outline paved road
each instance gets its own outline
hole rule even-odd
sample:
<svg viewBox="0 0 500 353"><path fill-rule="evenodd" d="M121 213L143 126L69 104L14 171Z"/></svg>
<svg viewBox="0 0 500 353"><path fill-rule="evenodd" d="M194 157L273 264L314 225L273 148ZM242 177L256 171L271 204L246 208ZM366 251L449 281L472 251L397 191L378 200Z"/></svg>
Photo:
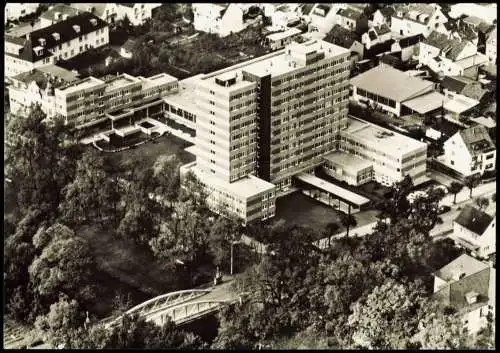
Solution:
<svg viewBox="0 0 500 353"><path fill-rule="evenodd" d="M464 187L461 192L457 194L457 205L452 204L454 196L451 194L447 194L443 199L440 204L452 207L450 211L441 215L442 222L444 223L436 225L430 233L431 236L436 237L443 235L448 232L453 230L453 222L460 212L457 208L462 207L467 204L474 204L474 199L480 196L490 198L490 205L485 211L491 214L495 211L496 205L491 200L492 193L496 193L496 182L483 184L472 190L472 199L469 198L469 188Z"/></svg>

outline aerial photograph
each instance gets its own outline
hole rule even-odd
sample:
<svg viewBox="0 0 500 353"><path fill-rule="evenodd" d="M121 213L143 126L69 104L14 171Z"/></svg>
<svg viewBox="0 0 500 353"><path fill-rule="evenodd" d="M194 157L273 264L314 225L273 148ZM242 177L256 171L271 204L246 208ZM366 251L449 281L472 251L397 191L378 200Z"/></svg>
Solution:
<svg viewBox="0 0 500 353"><path fill-rule="evenodd" d="M496 210L497 3L13 3L4 3L4 174L3 349L262 350L305 349L344 350L403 350L480 349L495 350Z"/></svg>

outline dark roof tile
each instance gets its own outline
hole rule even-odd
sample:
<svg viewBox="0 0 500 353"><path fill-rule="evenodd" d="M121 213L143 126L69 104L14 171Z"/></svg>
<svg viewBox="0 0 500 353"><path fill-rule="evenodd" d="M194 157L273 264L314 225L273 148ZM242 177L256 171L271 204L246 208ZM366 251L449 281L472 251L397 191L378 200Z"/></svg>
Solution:
<svg viewBox="0 0 500 353"><path fill-rule="evenodd" d="M455 220L455 222L478 235L482 235L491 223L493 219L490 215L470 205L466 205ZM475 129L479 127L474 127Z"/></svg>

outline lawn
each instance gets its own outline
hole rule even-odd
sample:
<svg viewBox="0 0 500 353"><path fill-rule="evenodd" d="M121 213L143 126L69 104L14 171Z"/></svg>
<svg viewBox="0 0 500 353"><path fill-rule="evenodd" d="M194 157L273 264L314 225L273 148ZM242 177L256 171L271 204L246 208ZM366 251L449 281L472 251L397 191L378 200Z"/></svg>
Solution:
<svg viewBox="0 0 500 353"><path fill-rule="evenodd" d="M171 271L168 265L155 260L149 249L136 246L113 235L111 231L103 231L94 226L87 226L77 230L76 233L89 241L96 259L99 271L95 278L95 283L101 291L99 300L97 300L94 310L101 315L109 315L112 309L113 298L120 292L126 295L130 292L134 305L164 293L175 290L176 285L172 281L172 277L168 275Z"/></svg>
<svg viewBox="0 0 500 353"><path fill-rule="evenodd" d="M107 159L115 168L121 170L126 168L131 163L137 162L141 168L147 168L152 167L158 157L164 155L176 154L183 164L191 162L195 160L195 156L183 150L192 144L172 135L164 135L156 140L141 145L136 148L114 153L106 153Z"/></svg>
<svg viewBox="0 0 500 353"><path fill-rule="evenodd" d="M273 222L278 222L281 218L285 221L287 225L294 225L307 226L312 228L319 234L317 240L323 237L322 233L327 224L333 222L339 224L339 228L338 233L345 230L341 223L342 212L336 210L297 191L288 195L277 199L276 204L276 214ZM353 215L357 222L357 227L362 226L377 220L377 214L380 212L376 210L367 210Z"/></svg>

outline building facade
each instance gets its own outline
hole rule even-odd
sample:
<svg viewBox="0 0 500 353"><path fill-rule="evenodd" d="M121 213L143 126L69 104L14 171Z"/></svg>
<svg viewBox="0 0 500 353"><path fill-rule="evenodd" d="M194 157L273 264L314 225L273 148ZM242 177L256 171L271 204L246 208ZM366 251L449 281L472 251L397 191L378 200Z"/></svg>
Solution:
<svg viewBox="0 0 500 353"><path fill-rule="evenodd" d="M13 21L25 16L35 13L40 3L5 3L4 15L5 15L4 19L4 23L7 23L8 20Z"/></svg>
<svg viewBox="0 0 500 353"><path fill-rule="evenodd" d="M258 194L268 194L259 213L252 214L252 219L264 219L274 216L274 199L290 188L293 176L303 172L309 172L323 163L322 156L335 149L335 137L346 123L347 117L349 62L349 50L321 41L310 41L302 44L292 43L283 50L219 71L198 78L196 97L196 162L187 168L193 171L207 187L216 187L214 199L220 199L224 194L223 204L229 204L235 195L228 194L227 190L233 190L238 183ZM247 194L248 199L254 198Z"/></svg>
<svg viewBox="0 0 500 353"><path fill-rule="evenodd" d="M395 11L392 15L391 20L391 30L395 35L406 36L422 34L426 37L433 31L443 32L447 32L444 24L448 22L446 16L441 11L437 4L426 4L415 3L411 4L399 4L395 5Z"/></svg>
<svg viewBox="0 0 500 353"><path fill-rule="evenodd" d="M52 25L32 32L23 37L19 37L5 36L5 73L7 78L35 68L50 64L54 64L63 59L69 59L75 56L83 53L91 48L96 48L109 44L109 27L104 21L89 13L85 12L68 18Z"/></svg>
<svg viewBox="0 0 500 353"><path fill-rule="evenodd" d="M208 3L194 3L192 6L194 17L193 23L195 30L204 32L217 34L223 37L233 33L237 33L245 28L243 17L244 12L241 4L231 4L227 5Z"/></svg>
<svg viewBox="0 0 500 353"><path fill-rule="evenodd" d="M475 174L482 174L488 170L495 170L496 166L496 148L491 139L486 129L482 126L475 126L468 129L462 130L458 132L450 138L444 144L444 154L442 158L442 162L449 167L457 171L465 177Z"/></svg>
<svg viewBox="0 0 500 353"><path fill-rule="evenodd" d="M153 12L154 9L161 6L161 3L116 3L117 19L122 19L126 17L129 19L132 25L137 26L143 25L146 21L152 18Z"/></svg>

